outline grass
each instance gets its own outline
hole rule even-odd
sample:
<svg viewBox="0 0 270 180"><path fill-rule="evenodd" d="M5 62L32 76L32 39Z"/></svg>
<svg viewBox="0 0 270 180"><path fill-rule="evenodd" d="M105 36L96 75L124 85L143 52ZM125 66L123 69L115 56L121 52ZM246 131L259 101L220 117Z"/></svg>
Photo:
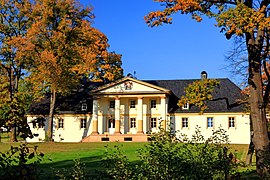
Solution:
<svg viewBox="0 0 270 180"><path fill-rule="evenodd" d="M0 134L0 142L8 142L9 140L9 133L7 132L3 132L1 133Z"/></svg>
<svg viewBox="0 0 270 180"><path fill-rule="evenodd" d="M146 143L137 143L133 142L123 143L106 143L102 142L98 143L55 143L47 142L45 143L30 143L30 145L38 146L38 152L41 152L45 154L44 159L39 166L42 170L41 175L41 179L52 179L55 175L55 171L62 171L64 167L64 169L69 170L73 167L74 163L73 159L80 159L81 162L85 164L86 170L88 175L91 176L95 175L96 170L100 170L103 168L99 165L105 152L105 146L113 147L117 144L121 144L122 148L128 157L130 162L135 163L139 160L137 150L143 148ZM9 150L11 146L19 146L21 143L9 143L0 143L0 152L4 152Z"/></svg>
<svg viewBox="0 0 270 180"><path fill-rule="evenodd" d="M88 176L95 175L96 170L102 170L100 163L105 152L105 146L113 147L117 144L121 144L123 150L128 158L130 162L136 164L139 159L137 151L138 150L144 147L147 143L137 143L133 142L119 143L110 143L106 142L92 143L56 143L47 142L45 143L29 143L34 146L38 146L38 152L41 152L45 154L44 160L40 163L40 169L42 169L41 175L41 179L54 179L56 170L61 172L65 168L68 172L73 167L74 163L73 159L80 159L82 163L84 163ZM245 157L247 153L248 149L248 145L231 145L231 151L236 153L237 160L245 161ZM255 166L247 168L241 168L238 170L242 171L242 174L245 179L256 179L256 176L254 174ZM5 152L9 150L11 146L19 146L21 143L8 143L8 138L4 138L4 140L2 135L2 142L5 142L0 144L0 152Z"/></svg>

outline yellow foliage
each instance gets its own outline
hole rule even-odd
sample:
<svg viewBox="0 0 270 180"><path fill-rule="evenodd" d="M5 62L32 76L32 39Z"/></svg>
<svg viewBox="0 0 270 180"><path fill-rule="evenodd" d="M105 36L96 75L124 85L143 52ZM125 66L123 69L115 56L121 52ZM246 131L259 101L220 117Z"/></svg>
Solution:
<svg viewBox="0 0 270 180"><path fill-rule="evenodd" d="M193 83L188 85L185 89L185 96L182 96L179 101L178 104L179 107L181 107L187 103L191 104L189 105L194 105L200 108L200 113L203 113L207 108L207 101L209 101L213 100L213 96L212 94L217 86L218 88L219 86L219 81L212 79L204 79L202 80L194 81Z"/></svg>

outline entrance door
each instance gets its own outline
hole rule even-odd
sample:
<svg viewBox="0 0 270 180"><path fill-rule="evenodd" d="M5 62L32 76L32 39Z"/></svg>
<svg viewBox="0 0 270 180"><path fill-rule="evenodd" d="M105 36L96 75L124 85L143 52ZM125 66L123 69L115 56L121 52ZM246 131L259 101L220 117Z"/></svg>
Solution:
<svg viewBox="0 0 270 180"><path fill-rule="evenodd" d="M115 119L109 119L108 122L108 130L109 134L114 134L115 130Z"/></svg>

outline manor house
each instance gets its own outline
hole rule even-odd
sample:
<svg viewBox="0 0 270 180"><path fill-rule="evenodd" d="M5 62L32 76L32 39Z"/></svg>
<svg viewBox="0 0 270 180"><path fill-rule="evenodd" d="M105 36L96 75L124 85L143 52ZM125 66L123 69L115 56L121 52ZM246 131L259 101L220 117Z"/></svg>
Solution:
<svg viewBox="0 0 270 180"><path fill-rule="evenodd" d="M228 106L243 98L240 91L242 90L227 78L216 79L220 82L220 87L213 92L214 101L209 101L207 104L208 108L202 115L199 108L191 104L187 104L181 107L177 105L178 101L185 93L184 88L193 82L200 79L176 80L140 80L130 77L125 77L116 81L105 84L97 83L84 84L76 91L69 96L57 98L53 126L53 139L57 142L85 142L120 141L145 142L149 140L149 135L159 131L159 128L163 128L168 129L169 124L175 132L185 134L190 137L195 133L195 128L199 127L202 134L205 138L209 137L213 131L219 128L226 130L231 144L250 144L250 121L249 114L245 112L244 106ZM28 122L34 137L26 139L29 142L35 142L44 141L47 128L47 120L49 112L49 98L46 98L40 102L33 103L27 116ZM201 75L202 78L207 78L207 74L203 71Z"/></svg>

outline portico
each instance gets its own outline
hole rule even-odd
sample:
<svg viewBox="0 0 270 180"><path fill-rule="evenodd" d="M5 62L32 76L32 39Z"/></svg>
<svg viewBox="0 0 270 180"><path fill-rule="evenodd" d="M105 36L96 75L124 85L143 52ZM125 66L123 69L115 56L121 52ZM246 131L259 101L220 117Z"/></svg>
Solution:
<svg viewBox="0 0 270 180"><path fill-rule="evenodd" d="M95 97L93 105L93 125L92 134L102 134L106 133L111 134L145 134L148 132L157 131L158 125L161 123L164 127L166 119L166 95L151 95L153 96L145 95L131 96L127 95L115 96L109 95L111 96ZM154 121L151 126L151 119ZM152 119L156 117L156 120Z"/></svg>
<svg viewBox="0 0 270 180"><path fill-rule="evenodd" d="M165 128L166 123L167 101L168 101L167 97L171 91L132 79L128 78L106 86L93 91L93 99L92 132L90 136L99 134L99 136L105 135L110 136L116 136L120 137L126 135L130 136L139 135L145 136L153 132L157 132L160 125Z"/></svg>

